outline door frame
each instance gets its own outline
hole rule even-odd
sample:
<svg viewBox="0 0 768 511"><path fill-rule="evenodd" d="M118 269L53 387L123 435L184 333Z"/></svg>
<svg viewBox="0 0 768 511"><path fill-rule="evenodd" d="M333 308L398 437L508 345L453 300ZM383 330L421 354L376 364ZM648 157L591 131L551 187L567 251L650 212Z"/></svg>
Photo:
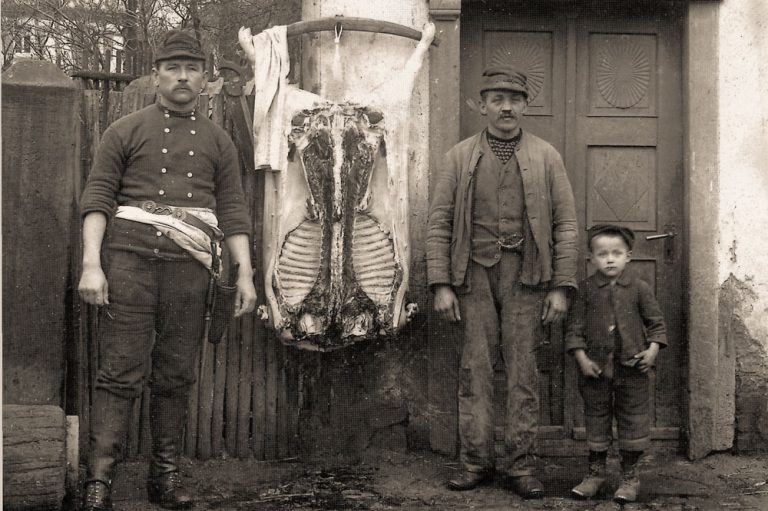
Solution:
<svg viewBox="0 0 768 511"><path fill-rule="evenodd" d="M718 159L718 91L717 84L719 52L718 15L720 0L689 0L684 16L682 42L683 152L685 189L683 195L686 227L683 233L685 279L687 283L685 309L687 370L687 410L684 431L687 455L691 459L698 459L713 451L732 447L735 412L735 358L720 346L718 328L718 203L711 198L717 195L719 178ZM441 45L430 53L429 79L430 115L430 162L435 166L450 147L459 141L460 79L460 25L462 4L473 0L429 0L430 15L435 22ZM431 404L432 398L446 395L446 379L439 376L439 368L457 347L453 333L431 329L429 338L430 370L428 391ZM455 455L456 433L439 410L434 410L430 424L430 445L436 451ZM658 5L668 4L670 0L655 0ZM562 5L564 0L550 0Z"/></svg>

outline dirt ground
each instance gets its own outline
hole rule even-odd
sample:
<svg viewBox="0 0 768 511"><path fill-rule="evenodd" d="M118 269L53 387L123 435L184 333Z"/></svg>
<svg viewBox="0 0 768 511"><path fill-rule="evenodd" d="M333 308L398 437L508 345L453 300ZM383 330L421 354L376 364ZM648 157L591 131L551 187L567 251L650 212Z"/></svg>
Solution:
<svg viewBox="0 0 768 511"><path fill-rule="evenodd" d="M204 462L185 461L183 467L185 480L197 493L196 510L274 511L285 510L446 510L471 510L484 511L517 510L597 511L620 510L621 506L610 501L617 477L612 478L608 492L594 501L577 501L569 497L569 489L580 480L586 468L586 460L578 458L546 458L542 460L541 476L547 488L545 499L525 502L507 489L503 478L498 477L490 484L468 492L450 492L442 484L458 468L456 461L430 453L400 453L370 450L353 459L339 458L316 460L289 459L275 462L259 462L251 460L215 460ZM649 456L642 462L641 477L643 485L639 502L623 507L627 510L689 511L768 510L768 456L735 456L728 454L715 454L694 463L679 456ZM117 511L145 511L159 509L147 503L145 490L146 462L135 460L120 464L115 479L115 507ZM611 458L608 465L614 474L618 471L618 460Z"/></svg>

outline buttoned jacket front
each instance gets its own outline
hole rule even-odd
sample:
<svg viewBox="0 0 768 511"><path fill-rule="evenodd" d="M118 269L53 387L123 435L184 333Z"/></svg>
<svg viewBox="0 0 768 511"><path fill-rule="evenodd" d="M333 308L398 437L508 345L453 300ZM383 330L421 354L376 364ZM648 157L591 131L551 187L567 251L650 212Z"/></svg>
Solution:
<svg viewBox="0 0 768 511"><path fill-rule="evenodd" d="M573 194L560 154L548 143L525 130L515 151L523 182L526 218L530 226L535 248L534 259L530 271L523 270L519 279L523 284L576 287L576 272L578 253L576 246L578 234ZM486 135L484 130L453 147L445 156L443 163L436 171L435 185L430 206L426 249L429 285L447 284L459 288L464 286L470 253L474 207L483 207L474 203L474 175L478 162L484 157L481 141Z"/></svg>
<svg viewBox="0 0 768 511"><path fill-rule="evenodd" d="M179 207L209 208L216 213L220 227L226 236L237 234L251 234L251 224L243 193L237 152L229 136L204 115L181 114L164 109L160 104L156 103L116 121L104 132L80 205L82 216L97 210L111 219L117 206L151 200L158 203ZM153 226L117 218L110 226L107 236L108 247L175 257L186 257L185 251L165 236L157 236Z"/></svg>
<svg viewBox="0 0 768 511"><path fill-rule="evenodd" d="M570 352L575 349L584 349L595 362L602 367L608 354L615 349L614 329L618 330L622 344L621 363L626 364L638 353L645 350L652 341L664 348L667 344L666 331L662 313L649 285L627 268L612 286L609 278L598 272L580 283L578 294L569 312L565 345L565 349Z"/></svg>

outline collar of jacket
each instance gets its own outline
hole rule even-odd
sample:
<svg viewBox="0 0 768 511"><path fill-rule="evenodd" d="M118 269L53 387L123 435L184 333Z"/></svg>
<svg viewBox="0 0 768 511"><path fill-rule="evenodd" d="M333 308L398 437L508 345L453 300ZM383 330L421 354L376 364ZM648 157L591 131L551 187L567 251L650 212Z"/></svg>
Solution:
<svg viewBox="0 0 768 511"><path fill-rule="evenodd" d="M616 281L616 283L625 287L631 283L631 278L630 271L626 268ZM595 274L595 280L598 286L599 287L603 287L611 283L611 279L598 271Z"/></svg>

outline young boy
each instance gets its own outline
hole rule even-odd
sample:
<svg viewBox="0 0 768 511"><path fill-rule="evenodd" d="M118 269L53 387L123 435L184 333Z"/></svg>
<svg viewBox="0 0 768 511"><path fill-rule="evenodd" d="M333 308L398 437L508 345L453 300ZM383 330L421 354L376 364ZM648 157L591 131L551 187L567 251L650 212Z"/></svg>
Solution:
<svg viewBox="0 0 768 511"><path fill-rule="evenodd" d="M659 349L666 346L666 331L661 311L649 285L626 268L630 260L635 235L629 228L604 224L594 226L588 230L588 245L591 261L597 269L596 273L582 282L569 315L565 348L576 360L580 369L579 388L584 401L586 430L589 449L589 474L571 491L577 498L592 498L599 492L605 480L606 457L612 436L612 418L617 420L622 475L621 482L613 499L620 503L634 502L640 485L635 466L649 442L649 385L648 372L653 366Z"/></svg>

